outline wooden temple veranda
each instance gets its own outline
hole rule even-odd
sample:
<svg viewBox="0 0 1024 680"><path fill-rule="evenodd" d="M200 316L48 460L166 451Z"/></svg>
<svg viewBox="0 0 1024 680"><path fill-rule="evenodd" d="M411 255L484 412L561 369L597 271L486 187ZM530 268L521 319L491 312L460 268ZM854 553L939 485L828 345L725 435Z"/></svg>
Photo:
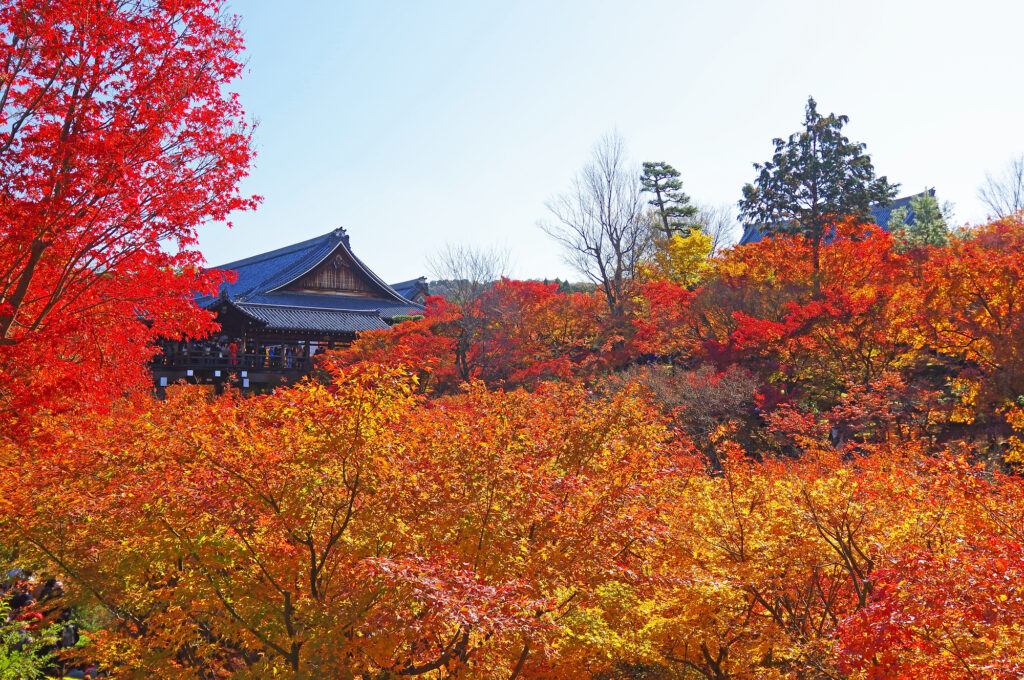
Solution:
<svg viewBox="0 0 1024 680"><path fill-rule="evenodd" d="M422 314L427 290L424 278L388 285L352 253L347 233L341 228L313 239L215 267L219 270L237 272L236 281L222 284L218 296L197 298L198 305L216 313L220 331L207 339L184 342L163 342L163 354L155 358L152 368L157 393L179 381L211 385L218 391L229 384L245 390L263 390L294 381L308 373L318 352L351 343L360 332L387 328L401 318Z"/></svg>

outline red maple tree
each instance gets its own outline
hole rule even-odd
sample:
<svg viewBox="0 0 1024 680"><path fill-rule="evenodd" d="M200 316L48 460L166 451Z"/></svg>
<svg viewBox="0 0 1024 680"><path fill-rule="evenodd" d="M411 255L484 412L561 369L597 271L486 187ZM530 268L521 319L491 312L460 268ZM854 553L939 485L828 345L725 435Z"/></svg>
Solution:
<svg viewBox="0 0 1024 680"><path fill-rule="evenodd" d="M191 302L195 291L210 291L216 279L200 271L195 229L207 221L225 219L231 211L253 206L256 199L241 196L237 187L251 160L250 137L238 99L224 88L240 73L241 32L218 0L24 0L0 6L0 238L0 410L9 420L36 411L101 404L146 380L145 362L155 351L155 337L208 331L212 320Z"/></svg>

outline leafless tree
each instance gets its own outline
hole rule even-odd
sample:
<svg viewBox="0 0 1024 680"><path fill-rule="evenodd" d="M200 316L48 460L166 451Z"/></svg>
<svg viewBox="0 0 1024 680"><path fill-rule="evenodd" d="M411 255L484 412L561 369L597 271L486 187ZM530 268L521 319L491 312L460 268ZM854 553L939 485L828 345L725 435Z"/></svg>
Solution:
<svg viewBox="0 0 1024 680"><path fill-rule="evenodd" d="M643 258L650 243L651 231L644 215L644 202L639 181L640 170L628 161L623 140L616 132L603 137L594 147L591 160L575 178L570 189L545 204L554 219L538 223L541 228L564 247L566 262L602 289L614 317L621 314L627 287Z"/></svg>
<svg viewBox="0 0 1024 680"><path fill-rule="evenodd" d="M698 206L698 212L694 219L697 224L701 225L701 231L712 239L712 253L718 253L723 249L738 242L739 238L739 225L732 204L721 204L715 205L706 204Z"/></svg>
<svg viewBox="0 0 1024 680"><path fill-rule="evenodd" d="M455 322L458 332L453 347L455 366L462 380L469 380L477 366L471 363L471 350L486 321L472 305L467 304L477 298L496 281L510 272L510 256L507 247L477 247L466 245L454 245L449 243L442 250L427 259L428 268L437 281L430 283L436 294L444 295L448 301L462 306L462 312Z"/></svg>
<svg viewBox="0 0 1024 680"><path fill-rule="evenodd" d="M463 304L476 297L484 290L500 278L509 274L510 268L510 256L507 248L497 246L489 248L448 244L442 250L427 259L428 269L439 285L433 286L450 301L459 304Z"/></svg>
<svg viewBox="0 0 1024 680"><path fill-rule="evenodd" d="M978 192L979 199L988 207L993 217L1000 218L1009 216L1024 210L1024 153L1013 158L1001 174L995 176L986 172L986 180Z"/></svg>

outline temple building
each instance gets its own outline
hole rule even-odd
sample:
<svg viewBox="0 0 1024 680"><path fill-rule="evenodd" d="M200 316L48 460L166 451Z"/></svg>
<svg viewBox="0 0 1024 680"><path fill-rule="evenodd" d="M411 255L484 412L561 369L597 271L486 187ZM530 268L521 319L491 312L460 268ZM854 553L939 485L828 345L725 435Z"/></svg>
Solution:
<svg viewBox="0 0 1024 680"><path fill-rule="evenodd" d="M419 278L392 284L391 287L397 292L407 299L421 305L425 304L426 298L429 293L426 277L419 277Z"/></svg>
<svg viewBox="0 0 1024 680"><path fill-rule="evenodd" d="M427 289L424 277L389 286L352 253L347 233L341 228L313 239L215 267L219 270L237 272L236 281L222 284L218 296L197 298L200 307L216 312L221 331L209 339L184 343L164 342L164 353L152 363L157 391L180 380L213 385L220 390L227 382L244 389L266 389L297 379L309 371L316 353L352 342L360 332L389 328L394 322L423 313Z"/></svg>
<svg viewBox="0 0 1024 680"><path fill-rule="evenodd" d="M911 204L913 200L921 197L924 193L909 195L895 199L886 206L873 206L869 212L874 223L888 232L890 217L895 209L904 208L908 211L904 218L904 224L911 224L915 218ZM744 232L739 241L739 245L743 245L760 242L764 237L764 233L759 225L745 225ZM925 190L932 196L935 196L935 188Z"/></svg>

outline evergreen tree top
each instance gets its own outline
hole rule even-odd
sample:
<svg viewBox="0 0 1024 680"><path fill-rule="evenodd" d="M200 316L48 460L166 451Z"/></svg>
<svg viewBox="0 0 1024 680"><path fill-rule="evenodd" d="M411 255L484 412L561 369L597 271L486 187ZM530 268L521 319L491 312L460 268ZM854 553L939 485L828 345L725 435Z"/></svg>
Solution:
<svg viewBox="0 0 1024 680"><path fill-rule="evenodd" d="M850 119L845 115L820 115L814 98L809 96L805 111L804 129L791 135L787 139L777 138L773 140L775 151L771 160L753 166L758 173L757 179L743 188L743 198L739 203L741 218L748 224L759 224L767 233L801 233L818 242L832 225L840 218L851 216L870 219L870 207L875 204L887 205L897 193L898 185L890 184L885 177L877 177L865 144L851 141L841 131Z"/></svg>
<svg viewBox="0 0 1024 680"><path fill-rule="evenodd" d="M640 180L643 191L652 194L653 198L648 203L655 208L660 223L656 228L668 235L675 233L688 233L693 226L692 221L698 211L697 207L690 204L690 197L682 191L682 183L679 172L667 162L644 162Z"/></svg>

